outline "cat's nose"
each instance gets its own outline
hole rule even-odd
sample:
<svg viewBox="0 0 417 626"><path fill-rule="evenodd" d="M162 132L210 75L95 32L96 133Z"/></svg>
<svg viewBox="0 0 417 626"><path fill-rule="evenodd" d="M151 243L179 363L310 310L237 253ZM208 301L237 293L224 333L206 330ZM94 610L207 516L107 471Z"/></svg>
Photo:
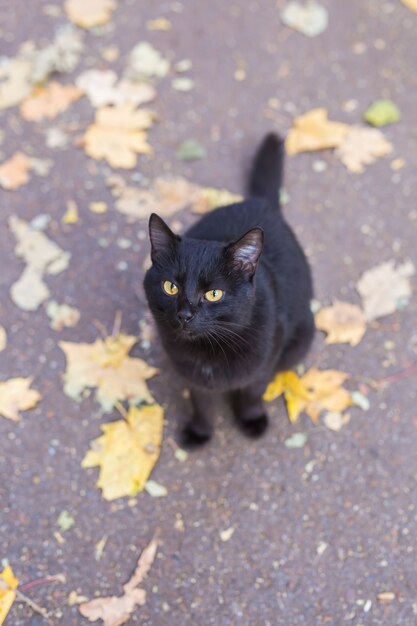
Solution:
<svg viewBox="0 0 417 626"><path fill-rule="evenodd" d="M183 309L179 311L178 310L177 316L178 320L184 325L191 321L194 317L194 313L189 309Z"/></svg>

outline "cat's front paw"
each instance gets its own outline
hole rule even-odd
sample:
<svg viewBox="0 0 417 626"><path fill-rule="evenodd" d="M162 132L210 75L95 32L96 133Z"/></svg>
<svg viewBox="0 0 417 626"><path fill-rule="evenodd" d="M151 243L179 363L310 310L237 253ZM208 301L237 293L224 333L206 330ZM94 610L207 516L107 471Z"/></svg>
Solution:
<svg viewBox="0 0 417 626"><path fill-rule="evenodd" d="M181 432L180 437L180 442L182 446L187 449L194 449L200 447L208 442L211 438L211 432L198 432L195 428L192 422L185 425Z"/></svg>
<svg viewBox="0 0 417 626"><path fill-rule="evenodd" d="M248 437L253 439L260 438L264 434L268 427L268 418L266 414L263 414L251 420L237 419L239 427L243 433Z"/></svg>

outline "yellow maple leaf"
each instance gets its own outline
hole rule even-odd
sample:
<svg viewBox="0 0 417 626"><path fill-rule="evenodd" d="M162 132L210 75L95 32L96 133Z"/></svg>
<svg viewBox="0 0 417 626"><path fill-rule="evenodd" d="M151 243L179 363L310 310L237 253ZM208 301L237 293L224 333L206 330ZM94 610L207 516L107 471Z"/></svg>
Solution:
<svg viewBox="0 0 417 626"><path fill-rule="evenodd" d="M12 157L3 163L0 167L0 186L7 190L15 190L25 184L29 181L29 171L31 168L31 161L23 152L16 152Z"/></svg>
<svg viewBox="0 0 417 626"><path fill-rule="evenodd" d="M41 394L37 391L30 388L32 382L32 378L13 378L0 383L0 415L1 415L13 421L20 421L19 411L27 410L35 407L38 402L41 398Z"/></svg>
<svg viewBox="0 0 417 626"><path fill-rule="evenodd" d="M306 151L315 151L328 148L334 148L339 146L349 130L349 126L346 124L327 120L327 111L323 108L316 108L294 119L293 126L288 133L286 141L286 152L291 155Z"/></svg>
<svg viewBox="0 0 417 626"><path fill-rule="evenodd" d="M352 402L350 393L340 385L349 377L345 373L335 370L327 370L321 371L313 368L300 378L294 371L278 373L268 386L264 396L265 401L270 401L283 394L286 400L288 415L291 422L295 424L301 412L306 412L315 424L317 423L320 413L324 410L340 412L349 406Z"/></svg>
<svg viewBox="0 0 417 626"><path fill-rule="evenodd" d="M154 113L146 109L136 109L129 104L112 107L104 107L96 111L95 123L89 126L84 137L85 152L94 159L106 159L112 167L130 169L136 166L137 158L136 153L148 154L152 152L151 146L147 142L147 135L145 131L151 126L156 117Z"/></svg>
<svg viewBox="0 0 417 626"><path fill-rule="evenodd" d="M64 7L68 17L74 24L84 29L88 29L105 24L109 21L113 11L116 7L116 3L115 0L66 0Z"/></svg>
<svg viewBox="0 0 417 626"><path fill-rule="evenodd" d="M362 173L364 170L364 166L373 163L377 158L388 155L392 151L393 147L380 130L375 128L352 126L339 145L336 154L349 171L355 173Z"/></svg>
<svg viewBox="0 0 417 626"><path fill-rule="evenodd" d="M343 343L350 343L350 345L355 346L361 341L366 331L366 318L360 307L345 302L335 301L332 305L321 309L316 313L315 318L316 327L328 334L325 340L326 344Z"/></svg>
<svg viewBox="0 0 417 626"><path fill-rule="evenodd" d="M154 404L149 406L131 407L125 419L102 425L103 435L92 442L91 450L86 455L82 462L82 467L87 468L99 466L100 472L97 484L106 500L111 500L125 496L134 496L143 489L148 478L159 456L163 425L163 410L161 406Z"/></svg>
<svg viewBox="0 0 417 626"><path fill-rule="evenodd" d="M0 575L0 626L2 625L15 599L16 595L15 589L17 589L19 581L14 575L12 569L9 565L6 565Z"/></svg>
<svg viewBox="0 0 417 626"><path fill-rule="evenodd" d="M45 87L37 87L34 91L21 105L20 110L23 118L29 121L39 121L45 118L53 119L59 114L65 111L72 103L80 98L83 93L81 89L72 85L62 85L56 82L52 82Z"/></svg>
<svg viewBox="0 0 417 626"><path fill-rule="evenodd" d="M67 361L67 369L64 376L64 391L70 397L76 400L80 400L80 395L85 388L97 388L96 399L101 405L104 411L111 411L117 401L127 400L133 403L148 402L152 404L153 400L145 381L155 375L159 371L140 359L127 356L130 350L137 341L136 337L121 334L115 337L109 336L105 340L97 339L93 344L83 343L60 342L59 345L66 355Z"/></svg>

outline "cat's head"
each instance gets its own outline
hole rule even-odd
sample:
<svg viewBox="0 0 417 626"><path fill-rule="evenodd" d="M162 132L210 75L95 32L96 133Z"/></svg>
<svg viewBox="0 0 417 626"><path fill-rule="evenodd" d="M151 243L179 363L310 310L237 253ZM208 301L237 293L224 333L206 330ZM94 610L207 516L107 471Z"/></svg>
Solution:
<svg viewBox="0 0 417 626"><path fill-rule="evenodd" d="M161 218L152 213L149 224L152 266L146 274L144 285L150 308L159 325L178 336L192 340L198 337L205 337L228 326L231 331L247 324L250 320L254 300L255 274L263 243L263 231L259 228L255 228L242 235L237 241L227 244L213 241L204 241L174 234Z"/></svg>

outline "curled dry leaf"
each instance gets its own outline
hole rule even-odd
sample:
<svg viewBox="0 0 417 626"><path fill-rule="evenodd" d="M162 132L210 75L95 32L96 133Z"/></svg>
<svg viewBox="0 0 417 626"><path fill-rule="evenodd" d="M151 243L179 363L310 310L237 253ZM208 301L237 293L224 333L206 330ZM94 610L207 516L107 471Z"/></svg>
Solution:
<svg viewBox="0 0 417 626"><path fill-rule="evenodd" d="M289 418L292 423L296 422L300 413L304 411L311 419L316 424L323 409L327 411L341 412L351 405L352 401L350 392L341 386L349 376L345 373L335 370L325 370L321 371L312 367L307 373L300 377L294 372L290 371L277 374L273 380L268 386L264 395L266 401L272 400L284 393Z"/></svg>
<svg viewBox="0 0 417 626"><path fill-rule="evenodd" d="M111 70L97 70L93 69L86 71L79 75L76 81L77 86L85 92L93 107L101 107L107 105L113 105L118 106L126 104L130 104L136 106L152 101L156 95L155 89L152 85L142 82L134 83L127 80L122 80L117 83L117 74Z"/></svg>
<svg viewBox="0 0 417 626"><path fill-rule="evenodd" d="M49 295L49 291L43 280L44 273L56 275L60 273L66 269L69 263L70 255L53 242L42 232L35 229L28 223L15 216L10 216L9 221L9 226L17 241L15 249L16 255L24 260L26 267L21 276L11 287L10 294L13 302L23 310L34 311Z"/></svg>
<svg viewBox="0 0 417 626"><path fill-rule="evenodd" d="M413 263L409 261L395 267L395 260L390 260L365 272L357 284L357 290L362 299L364 312L367 319L371 321L391 314L400 308L407 304L412 292L409 278L414 274L415 270Z"/></svg>
<svg viewBox="0 0 417 626"><path fill-rule="evenodd" d="M105 24L110 20L112 14L116 7L116 0L66 0L64 6L67 16L75 25L85 29L88 29Z"/></svg>
<svg viewBox="0 0 417 626"><path fill-rule="evenodd" d="M106 159L111 166L129 169L135 167L137 160L136 153L148 154L152 152L150 145L146 142L147 136L145 130L152 125L156 117L154 112L143 109L135 109L130 105L115 107L105 107L97 111L94 124L89 126L84 137L85 150L88 155L95 159Z"/></svg>
<svg viewBox="0 0 417 626"><path fill-rule="evenodd" d="M74 102L80 98L83 93L81 89L72 85L62 85L56 82L52 82L45 87L37 87L30 97L25 100L21 106L21 113L24 118L29 121L39 121L46 118L53 119L59 114L63 112Z"/></svg>
<svg viewBox="0 0 417 626"><path fill-rule="evenodd" d="M100 472L97 487L101 489L103 497L108 501L126 496L135 497L138 492L142 491L159 456L162 437L163 421L163 408L155 404L149 406L131 407L125 419L102 425L103 435L92 442L91 450L87 453L82 462L82 467L87 468L99 466Z"/></svg>
<svg viewBox="0 0 417 626"><path fill-rule="evenodd" d="M159 370L148 365L142 359L129 357L128 353L137 341L135 337L122 334L114 337L110 336L104 340L98 339L93 344L83 343L60 342L59 345L66 355L67 361L67 369L64 376L64 391L70 397L79 401L85 388L97 388L96 397L105 412L112 410L116 402L126 400L137 404L144 401L152 404L153 400L145 381L154 376Z"/></svg>
<svg viewBox="0 0 417 626"><path fill-rule="evenodd" d="M32 382L32 378L13 378L4 382L0 382L0 415L14 421L19 421L20 417L19 412L34 408L41 398L41 394L37 391L30 388Z"/></svg>
<svg viewBox="0 0 417 626"><path fill-rule="evenodd" d="M339 146L348 133L349 126L343 123L329 121L327 118L327 111L323 108L316 108L294 119L293 126L288 133L286 141L286 151L291 155L306 151L315 151L327 148L334 148Z"/></svg>
<svg viewBox="0 0 417 626"><path fill-rule="evenodd" d="M362 311L358 306L336 300L332 306L322 308L316 313L315 318L316 327L321 330L327 333L326 344L343 343L349 343L355 347L362 339L366 331L366 318Z"/></svg>
<svg viewBox="0 0 417 626"><path fill-rule="evenodd" d="M14 591L18 588L19 580L14 575L12 569L9 565L6 565L0 575L0 626L3 624L16 597L16 592Z"/></svg>
<svg viewBox="0 0 417 626"><path fill-rule="evenodd" d="M153 77L163 77L168 74L170 67L169 61L162 56L160 52L147 42L142 42L133 48L129 56L128 66L125 73L126 78L137 81L147 80Z"/></svg>
<svg viewBox="0 0 417 626"><path fill-rule="evenodd" d="M123 587L124 594L120 596L101 597L82 604L79 608L80 613L90 621L93 622L99 619L103 620L103 626L121 626L126 623L136 606L143 606L146 601L146 591L138 587L148 574L155 558L158 546L158 541L155 536L143 551L138 561L137 567L132 577Z"/></svg>
<svg viewBox="0 0 417 626"><path fill-rule="evenodd" d="M386 139L381 131L377 129L356 126L352 126L337 149L336 154L349 171L356 173L362 173L364 170L364 166L372 163L379 157L385 156L391 152L393 148L391 143Z"/></svg>

